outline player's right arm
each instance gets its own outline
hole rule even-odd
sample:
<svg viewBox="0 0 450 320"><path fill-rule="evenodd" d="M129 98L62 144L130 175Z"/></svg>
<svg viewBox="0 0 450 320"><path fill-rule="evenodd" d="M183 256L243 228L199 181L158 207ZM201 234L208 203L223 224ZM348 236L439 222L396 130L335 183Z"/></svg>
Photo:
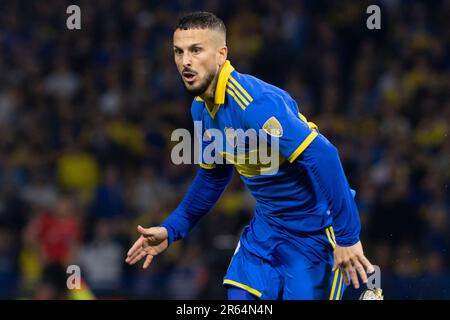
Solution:
<svg viewBox="0 0 450 320"><path fill-rule="evenodd" d="M232 177L233 170L233 166L228 164L219 164L211 163L211 159L206 159L200 158L200 168L184 198L179 205L174 211L160 226L148 228L137 227L141 235L128 252L126 260L130 265L135 263L146 257L143 267L147 268L154 256L164 251L173 242L185 237L201 218L210 211L217 201ZM205 106L195 98L191 107L192 118L194 122L195 134L198 139L203 137L205 130L202 120L202 116ZM202 155L204 149L212 142L201 139L201 146ZM195 122L199 122L202 126L196 126Z"/></svg>
<svg viewBox="0 0 450 320"><path fill-rule="evenodd" d="M187 235L200 218L210 211L217 201L232 177L233 170L233 166L229 164L218 163L214 157L210 159L206 154L205 150L212 146L215 151L214 140L205 138L206 125L204 118L206 112L204 103L198 99L194 99L191 108L191 113L194 124L194 130L195 136L200 146L200 168L192 183L190 188L182 201L175 211L160 225L167 230L168 236L168 244L183 238Z"/></svg>
<svg viewBox="0 0 450 320"><path fill-rule="evenodd" d="M210 211L217 201L232 177L233 169L232 165L218 165L213 169L208 169L200 168L189 189L182 201L172 214L158 227L144 228L138 225L138 231L142 234L129 250L127 254L126 262L131 265L136 263L145 257L144 268L149 266L154 256L164 251L174 241L184 238L202 217Z"/></svg>
<svg viewBox="0 0 450 320"><path fill-rule="evenodd" d="M160 225L167 229L169 244L180 239L184 238L195 225L201 217L210 211L217 201L232 177L233 170L233 166L229 165L218 165L213 169L208 169L200 168L189 190L180 204L174 212Z"/></svg>

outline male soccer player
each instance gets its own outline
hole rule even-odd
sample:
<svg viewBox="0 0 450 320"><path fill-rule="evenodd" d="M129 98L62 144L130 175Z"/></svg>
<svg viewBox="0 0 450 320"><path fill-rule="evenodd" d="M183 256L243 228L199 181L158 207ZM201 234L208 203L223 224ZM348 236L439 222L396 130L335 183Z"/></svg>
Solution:
<svg viewBox="0 0 450 320"><path fill-rule="evenodd" d="M238 73L227 60L226 31L224 23L212 13L196 12L182 16L174 32L173 45L175 62L187 90L195 96L191 108L193 120L202 122L202 136L210 129L219 129L227 137L227 129L263 130L278 141L279 164L275 173L267 174L262 163L244 164L232 161L241 156L245 157L254 151L248 143L237 145L226 138L224 143L232 144L233 156L224 152L219 153L227 160L224 164L203 162L190 188L179 206L160 226L147 228L137 227L141 235L128 252L126 262L132 265L145 257L143 268L147 268L154 257L165 250L173 242L185 237L198 220L212 208L230 180L234 166L257 201L254 216L249 225L245 227L223 282L228 290L228 299L341 299L346 286L352 282L355 288L359 288L358 273L363 282L367 283L367 273L373 272L373 267L364 255L359 237L360 227L358 212L336 149L318 130L316 125L308 121L299 111L297 104L286 91L266 83L252 76Z"/></svg>

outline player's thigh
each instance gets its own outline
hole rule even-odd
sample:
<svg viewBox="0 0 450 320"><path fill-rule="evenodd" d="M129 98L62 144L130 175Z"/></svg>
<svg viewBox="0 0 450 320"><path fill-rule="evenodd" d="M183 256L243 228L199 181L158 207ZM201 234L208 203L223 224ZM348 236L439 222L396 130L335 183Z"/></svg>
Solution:
<svg viewBox="0 0 450 320"><path fill-rule="evenodd" d="M227 299L230 300L258 300L258 298L253 294L252 294L246 290L237 287L229 286L228 285L227 292Z"/></svg>
<svg viewBox="0 0 450 320"><path fill-rule="evenodd" d="M248 251L244 247L240 247L236 252L231 261L230 265L224 278L223 283L227 288L232 287L238 288L245 291L259 299L266 300L264 299L273 300L278 299L280 296L281 283L279 274L267 260L257 256Z"/></svg>
<svg viewBox="0 0 450 320"><path fill-rule="evenodd" d="M332 266L327 263L313 264L315 265L298 263L296 267L290 270L285 272L284 276L283 299L288 300L341 300L346 287L340 270L332 271Z"/></svg>
<svg viewBox="0 0 450 320"><path fill-rule="evenodd" d="M332 271L333 261L333 246L328 242L327 238L320 235L315 235L297 239L295 242L287 242L279 247L279 255L281 263L281 271L283 279L283 299L306 300L327 300L331 298L337 297L337 292L339 288L340 279L340 275L335 279L335 275ZM333 283L335 288L333 290Z"/></svg>
<svg viewBox="0 0 450 320"><path fill-rule="evenodd" d="M327 263L321 262L313 262L307 258L300 255L298 255L294 262L293 262L287 267L283 267L283 278L284 282L283 291L283 299L288 300L324 300L328 299L331 285L330 280L331 270L332 266Z"/></svg>

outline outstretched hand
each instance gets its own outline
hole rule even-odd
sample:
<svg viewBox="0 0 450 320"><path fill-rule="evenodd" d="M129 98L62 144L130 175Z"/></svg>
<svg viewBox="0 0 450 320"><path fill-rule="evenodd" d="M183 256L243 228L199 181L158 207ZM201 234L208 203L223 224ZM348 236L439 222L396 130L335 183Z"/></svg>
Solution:
<svg viewBox="0 0 450 320"><path fill-rule="evenodd" d="M359 288L358 273L362 280L365 285L368 281L367 274L370 274L374 272L374 268L367 258L364 255L362 246L361 241L351 246L347 247L336 246L334 250L334 262L333 271L339 268L341 269L344 280L347 286L352 282L354 286L357 290Z"/></svg>
<svg viewBox="0 0 450 320"><path fill-rule="evenodd" d="M133 265L142 259L145 258L143 266L144 270L152 263L153 257L157 255L167 249L168 245L168 233L165 227L156 227L144 228L140 225L136 228L141 235L129 250L127 254L127 258L125 260L129 265Z"/></svg>

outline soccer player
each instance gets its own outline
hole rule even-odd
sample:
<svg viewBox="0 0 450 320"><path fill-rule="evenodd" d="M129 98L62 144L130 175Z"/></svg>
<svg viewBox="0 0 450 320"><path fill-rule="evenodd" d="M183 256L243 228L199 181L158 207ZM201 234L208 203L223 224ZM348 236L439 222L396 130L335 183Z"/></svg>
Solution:
<svg viewBox="0 0 450 320"><path fill-rule="evenodd" d="M147 228L136 227L141 235L128 252L126 262L132 265L145 258L143 268L147 268L155 256L167 249L171 243L185 237L201 217L212 208L229 182L234 168L257 201L254 216L249 225L245 227L223 282L226 287L229 299L340 299L346 287L352 282L355 288L359 287L358 273L363 282L367 284L367 273L372 273L374 268L365 256L359 239L360 227L358 212L353 195L346 178L336 149L319 131L315 124L307 121L290 95L285 91L251 76L237 72L227 59L226 30L224 23L213 14L205 12L195 12L183 16L176 27L173 38L174 59L187 91L195 96L191 108L193 120L202 122L201 136L207 136L208 130L217 129L224 133L224 143L232 144L233 154L218 151L227 161L223 163L201 162L199 170L183 200L172 214L159 226ZM229 129L262 130L278 141L277 151L280 160L276 171L266 174L267 167L260 163L247 164L237 163L236 156L246 157L253 151L249 144L235 143L229 139ZM205 141L202 147L206 148L210 142Z"/></svg>

